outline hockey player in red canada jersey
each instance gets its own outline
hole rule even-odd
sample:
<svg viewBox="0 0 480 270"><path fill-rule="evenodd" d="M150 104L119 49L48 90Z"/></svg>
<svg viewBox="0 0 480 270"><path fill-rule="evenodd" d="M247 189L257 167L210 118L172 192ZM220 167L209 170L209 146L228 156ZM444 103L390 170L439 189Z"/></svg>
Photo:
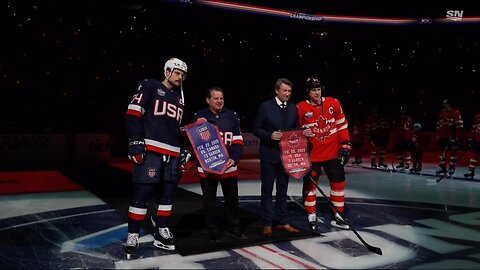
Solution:
<svg viewBox="0 0 480 270"><path fill-rule="evenodd" d="M388 166L385 162L387 151L388 143L390 139L391 127L391 122L389 117L383 112L379 111L377 107L372 107L371 114L368 115L366 119L365 133L371 148L370 156L371 158L371 167L373 168L382 167L388 170ZM377 156L378 158L378 166L377 163Z"/></svg>
<svg viewBox="0 0 480 270"><path fill-rule="evenodd" d="M468 144L468 148L470 152L471 151L473 155L471 157L469 161L468 173L464 174L464 178L465 177L473 178L475 174L475 169L477 164L480 157L480 113L477 113L474 118L470 135L467 140Z"/></svg>
<svg viewBox="0 0 480 270"><path fill-rule="evenodd" d="M302 101L297 104L298 109L300 126L309 127L315 136L309 138L310 144L310 157L312 164L312 170L303 178L303 193L305 210L308 214L307 219L314 230L317 222L316 211L316 187L311 181L309 177L312 177L318 183L322 167L325 172L330 183L330 199L341 214L345 208L345 187L346 187L344 166L350 157L351 145L348 127L348 123L346 119L340 103L337 99L325 96L325 87L318 77L311 77L306 80L306 90L309 96L308 100ZM349 229L348 224L332 209L332 218L331 225L343 229Z"/></svg>
<svg viewBox="0 0 480 270"><path fill-rule="evenodd" d="M353 125L349 125L351 141L352 143L352 154L354 158L354 161L352 161L352 165L356 165L358 166L362 163L363 155L363 145L365 141L365 128L364 123L358 118L360 117L356 117L353 122Z"/></svg>
<svg viewBox="0 0 480 270"><path fill-rule="evenodd" d="M428 138L425 137L421 131L422 127L420 123L414 123L412 129L412 137L408 147L412 157L410 172L418 174L422 171L423 163L423 151L424 145L428 144Z"/></svg>
<svg viewBox="0 0 480 270"><path fill-rule="evenodd" d="M447 169L446 164L447 160L447 156L450 156L449 163L448 174L452 176L455 172L455 169L458 156L458 151L460 147L459 139L463 129L463 120L460 111L451 107L450 100L446 99L442 103L443 109L439 112L436 125L436 137L438 145L442 148L439 158L439 169L435 172L438 174L443 174L447 173Z"/></svg>
<svg viewBox="0 0 480 270"><path fill-rule="evenodd" d="M402 170L408 170L410 166L411 158L411 153L409 150L409 144L411 143L413 134L413 122L410 116L407 111L406 106L401 106L400 111L400 116L397 123L395 132L396 138L395 149L399 163L395 168Z"/></svg>
<svg viewBox="0 0 480 270"><path fill-rule="evenodd" d="M168 226L168 222L171 215L173 196L179 181L179 168L186 162L185 158L189 154L181 151L182 139L180 127L184 109L184 101L182 84L187 74L187 65L182 61L176 58L171 58L164 64L164 73L165 79L161 82L154 79L146 79L140 82L137 90L129 104L126 116L126 127L129 140L128 157L134 162L133 175L133 189L128 211L128 235L125 250L128 260L139 244L138 240L141 227L147 216L147 204L154 193L159 190L159 194L155 201L158 206L156 214L150 218L155 227L153 246L170 251L175 249L173 235Z"/></svg>

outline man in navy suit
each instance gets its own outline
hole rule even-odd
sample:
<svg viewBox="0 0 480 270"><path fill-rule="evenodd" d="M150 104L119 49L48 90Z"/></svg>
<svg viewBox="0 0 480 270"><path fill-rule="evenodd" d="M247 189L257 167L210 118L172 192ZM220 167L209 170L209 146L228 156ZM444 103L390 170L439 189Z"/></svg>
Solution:
<svg viewBox="0 0 480 270"><path fill-rule="evenodd" d="M291 96L292 86L292 82L285 78L279 78L276 83L275 88L276 97L262 103L258 109L253 128L254 135L260 139L260 151L261 185L261 202L262 216L264 224L263 231L263 236L270 237L272 234L272 227L275 223L274 229L290 232L298 232L298 230L289 224L287 206L287 192L289 177L282 164L279 142L282 137L282 130L297 128L299 127L298 110L294 103L288 102ZM276 180L276 196L275 211L273 208L272 195L275 178Z"/></svg>

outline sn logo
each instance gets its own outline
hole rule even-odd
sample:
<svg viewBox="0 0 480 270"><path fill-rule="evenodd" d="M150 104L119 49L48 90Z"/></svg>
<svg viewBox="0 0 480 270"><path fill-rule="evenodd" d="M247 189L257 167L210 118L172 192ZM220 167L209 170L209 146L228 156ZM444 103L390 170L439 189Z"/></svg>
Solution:
<svg viewBox="0 0 480 270"><path fill-rule="evenodd" d="M464 11L462 10L448 10L446 14L446 18L450 20L457 21L463 20L462 19Z"/></svg>

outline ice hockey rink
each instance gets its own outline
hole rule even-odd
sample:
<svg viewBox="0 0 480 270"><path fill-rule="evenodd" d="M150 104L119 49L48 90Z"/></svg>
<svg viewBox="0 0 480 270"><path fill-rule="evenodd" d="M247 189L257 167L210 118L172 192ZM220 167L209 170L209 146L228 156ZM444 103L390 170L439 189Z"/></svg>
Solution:
<svg viewBox="0 0 480 270"><path fill-rule="evenodd" d="M121 164L112 164L102 168L77 168L71 169L0 172L0 265L2 269L218 269L474 269L480 269L480 179L466 180L425 175L384 171L347 166L346 216L353 228L364 241L370 245L381 249L382 255L370 252L352 230L341 230L330 227L329 202L317 191L319 223L313 234L308 226L301 202L301 181L291 178L289 186L289 208L293 225L305 231L307 237L279 241L238 244L232 248L209 252L210 244L205 240L205 248L190 255L182 255L180 251L168 252L156 249L152 245L153 238L146 228L141 234L140 247L131 259L127 261L123 250L127 229L126 206L128 202L128 189L120 187L128 182L128 167ZM239 182L240 208L258 213L260 202L260 185L257 159L241 161L241 176ZM181 216L186 210L174 211L175 220L187 226L200 222L201 215L193 214L186 218ZM185 181L179 187L183 194L200 195L201 191L198 183ZM183 236L183 242L198 246L196 234ZM247 222L245 232L250 239L261 236L261 230L249 230ZM323 174L320 181L320 188L329 195L329 183ZM424 173L435 172L435 164L424 164ZM467 170L467 166L459 166L454 176L463 175ZM178 226L170 228L175 235L180 235ZM189 207L197 207L198 197ZM219 188L218 196L221 204L222 194ZM222 240L229 241L225 235Z"/></svg>

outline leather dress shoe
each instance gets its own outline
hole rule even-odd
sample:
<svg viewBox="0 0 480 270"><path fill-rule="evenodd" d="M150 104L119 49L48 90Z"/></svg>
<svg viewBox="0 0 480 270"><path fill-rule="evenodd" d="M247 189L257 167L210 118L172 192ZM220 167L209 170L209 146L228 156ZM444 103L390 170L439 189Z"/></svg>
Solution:
<svg viewBox="0 0 480 270"><path fill-rule="evenodd" d="M233 228L229 230L228 230L226 234L232 237L239 239L247 239L247 238L239 229L235 227L236 228Z"/></svg>
<svg viewBox="0 0 480 270"><path fill-rule="evenodd" d="M272 233L272 227L270 226L264 226L263 229L263 235L266 237L271 237Z"/></svg>
<svg viewBox="0 0 480 270"><path fill-rule="evenodd" d="M282 225L278 225L274 227L276 230L283 231L291 233L295 233L300 231L299 230L289 224L286 224Z"/></svg>

